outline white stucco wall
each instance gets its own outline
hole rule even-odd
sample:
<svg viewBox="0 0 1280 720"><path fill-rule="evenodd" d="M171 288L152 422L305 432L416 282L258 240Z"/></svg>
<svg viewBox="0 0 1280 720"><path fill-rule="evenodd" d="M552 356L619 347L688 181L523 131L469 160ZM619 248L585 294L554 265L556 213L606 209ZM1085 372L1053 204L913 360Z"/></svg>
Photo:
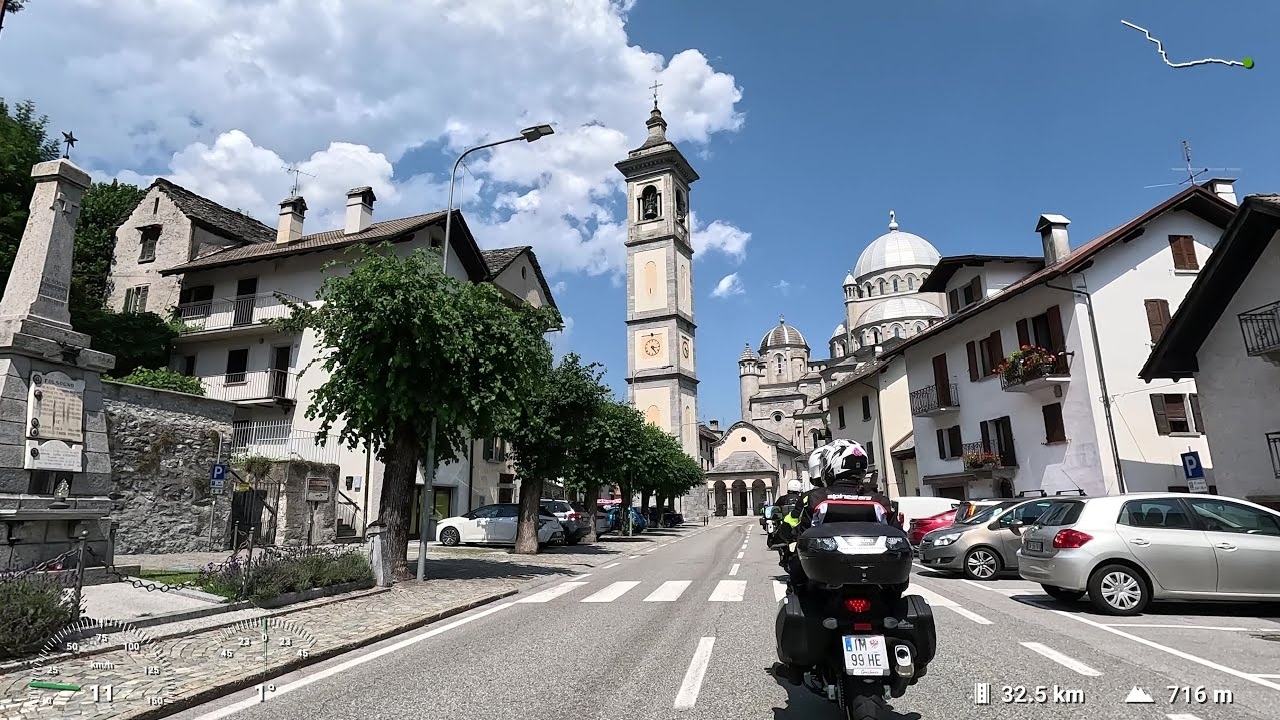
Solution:
<svg viewBox="0 0 1280 720"><path fill-rule="evenodd" d="M909 394L905 360L900 357L892 360L883 373L878 372L840 389L828 398L828 421L833 439L853 440L863 444L872 443L875 463L880 475L880 481L891 498L908 493L888 450L913 431L908 399ZM863 396L869 397L870 418L863 419ZM839 427L839 407L844 407L845 427Z"/></svg>
<svg viewBox="0 0 1280 720"><path fill-rule="evenodd" d="M1275 467L1265 437L1268 432L1280 432L1280 369L1263 358L1247 356L1238 318L1239 314L1280 300L1280 289L1275 280L1280 272L1280 233L1276 234L1236 293L1219 320L1208 335L1197 356L1199 369L1195 382L1201 391L1201 406L1210 446L1224 462L1214 471L1219 494L1252 499L1275 500L1280 494L1280 468ZM1168 380L1154 380L1152 387L1164 384Z"/></svg>

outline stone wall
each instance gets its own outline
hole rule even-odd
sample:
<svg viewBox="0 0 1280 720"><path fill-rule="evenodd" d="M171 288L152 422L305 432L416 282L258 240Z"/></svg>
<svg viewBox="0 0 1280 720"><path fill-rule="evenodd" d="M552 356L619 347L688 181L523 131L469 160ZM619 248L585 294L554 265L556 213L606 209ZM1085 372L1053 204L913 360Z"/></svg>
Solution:
<svg viewBox="0 0 1280 720"><path fill-rule="evenodd" d="M272 486L278 499L274 503L276 518L273 535L264 538L275 545L292 546L333 544L336 536L336 497L340 466L300 461L275 462L263 485ZM324 502L312 502L307 499L309 480L321 480L329 486L329 499Z"/></svg>
<svg viewBox="0 0 1280 720"><path fill-rule="evenodd" d="M103 381L102 385L112 465L112 486L118 496L112 518L118 522L115 546L116 554L195 552L225 548L231 494L214 497L209 492L210 469L226 451L219 452L220 438L231 439L234 404L186 394ZM213 522L212 545L210 529L211 518Z"/></svg>

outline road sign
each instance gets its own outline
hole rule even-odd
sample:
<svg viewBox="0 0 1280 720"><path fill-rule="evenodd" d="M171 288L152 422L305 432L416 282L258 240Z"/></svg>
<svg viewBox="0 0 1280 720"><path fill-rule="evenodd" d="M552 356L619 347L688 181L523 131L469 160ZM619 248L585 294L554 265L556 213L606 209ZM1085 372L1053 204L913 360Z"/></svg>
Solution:
<svg viewBox="0 0 1280 720"><path fill-rule="evenodd" d="M216 464L211 467L210 476L211 481L223 481L227 476L229 468L227 464Z"/></svg>
<svg viewBox="0 0 1280 720"><path fill-rule="evenodd" d="M1204 469L1201 464L1198 452L1194 451L1189 451L1181 454L1181 459L1186 479L1190 480L1195 479L1205 479Z"/></svg>
<svg viewBox="0 0 1280 720"><path fill-rule="evenodd" d="M329 501L331 497L331 484L329 478L322 476L308 476L306 479L306 497L307 501L324 503Z"/></svg>
<svg viewBox="0 0 1280 720"><path fill-rule="evenodd" d="M216 496L224 494L225 490L224 486L220 484L216 485L211 485L210 490L210 494Z"/></svg>

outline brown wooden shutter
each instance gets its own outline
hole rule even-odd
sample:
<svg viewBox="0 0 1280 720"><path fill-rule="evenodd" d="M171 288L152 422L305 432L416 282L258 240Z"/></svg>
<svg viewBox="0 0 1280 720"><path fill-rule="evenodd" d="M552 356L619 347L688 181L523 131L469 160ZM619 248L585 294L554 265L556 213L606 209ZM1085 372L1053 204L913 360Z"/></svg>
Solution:
<svg viewBox="0 0 1280 720"><path fill-rule="evenodd" d="M1195 251L1194 238L1188 235L1169 235L1169 241L1175 269L1180 270L1198 270L1199 266Z"/></svg>
<svg viewBox="0 0 1280 720"><path fill-rule="evenodd" d="M1150 396L1153 414L1158 433L1162 435L1169 435L1171 432L1165 405L1165 396L1162 394L1151 394Z"/></svg>
<svg viewBox="0 0 1280 720"><path fill-rule="evenodd" d="M952 314L956 313L960 308L960 304L959 289L951 289L948 293L949 312Z"/></svg>
<svg viewBox="0 0 1280 720"><path fill-rule="evenodd" d="M994 374L996 366L1004 360L1005 356L1001 343L1001 332L998 330L991 334L988 340L988 348L992 367L985 368L985 374Z"/></svg>
<svg viewBox="0 0 1280 720"><path fill-rule="evenodd" d="M1163 299L1148 299L1144 301L1151 341L1157 343L1170 322L1170 314L1168 301Z"/></svg>
<svg viewBox="0 0 1280 720"><path fill-rule="evenodd" d="M939 459L947 460L949 456L948 452L946 432L940 428L936 430L939 455Z"/></svg>
<svg viewBox="0 0 1280 720"><path fill-rule="evenodd" d="M966 344L966 349L968 361L968 368L971 381L976 381L985 376L987 373L979 373L978 364L978 356L976 342L972 340Z"/></svg>
<svg viewBox="0 0 1280 720"><path fill-rule="evenodd" d="M1029 345L1031 341L1028 321L1024 318L1017 321L1016 328L1019 348L1023 346Z"/></svg>
<svg viewBox="0 0 1280 720"><path fill-rule="evenodd" d="M1189 394L1191 411L1193 416L1194 426L1193 431L1203 434L1207 434L1205 430L1202 418L1198 394Z"/></svg>
<svg viewBox="0 0 1280 720"><path fill-rule="evenodd" d="M936 398L940 406L948 406L951 404L949 376L945 353L934 357L932 361L934 377Z"/></svg>
<svg viewBox="0 0 1280 720"><path fill-rule="evenodd" d="M982 292L981 277L974 277L970 284L974 304L980 302L984 299Z"/></svg>
<svg viewBox="0 0 1280 720"><path fill-rule="evenodd" d="M989 425L989 421L983 421L980 423L981 445L983 451L991 452L992 448Z"/></svg>
<svg viewBox="0 0 1280 720"><path fill-rule="evenodd" d="M1062 319L1060 310L1058 305L1050 306L1046 311L1047 322L1050 337L1049 339L1051 347L1046 349L1056 353L1066 352L1065 337L1065 330Z"/></svg>
<svg viewBox="0 0 1280 720"><path fill-rule="evenodd" d="M959 457L963 454L962 449L962 444L961 429L959 425L949 428L947 432L950 445L950 457L954 458Z"/></svg>
<svg viewBox="0 0 1280 720"><path fill-rule="evenodd" d="M1065 429L1062 414L1062 407L1060 403L1053 403L1042 407L1042 411L1044 422L1046 437L1046 442L1050 443L1055 442L1060 442L1065 440Z"/></svg>

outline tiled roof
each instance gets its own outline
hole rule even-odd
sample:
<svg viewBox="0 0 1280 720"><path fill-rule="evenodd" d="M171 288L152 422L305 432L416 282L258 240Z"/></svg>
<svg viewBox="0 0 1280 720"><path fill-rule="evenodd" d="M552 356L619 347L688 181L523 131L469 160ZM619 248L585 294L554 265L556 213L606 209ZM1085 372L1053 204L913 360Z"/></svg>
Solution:
<svg viewBox="0 0 1280 720"><path fill-rule="evenodd" d="M988 263L1028 263L1037 264L1042 268L1044 264L1044 256L1025 256L981 255L973 254L968 255L942 257L919 288L918 292L945 292L947 284L958 270L966 266L981 267Z"/></svg>
<svg viewBox="0 0 1280 720"><path fill-rule="evenodd" d="M1013 298L1034 287L1067 274L1079 271L1089 264L1096 255L1119 241L1136 237L1141 234L1145 225L1168 211L1185 210L1221 227L1226 227L1237 208L1201 185L1193 185L1131 220L1091 240L1077 248L1060 261L1035 272L1008 286L997 294L953 314L883 353L880 359L887 359L926 339L931 338L980 314L986 310Z"/></svg>
<svg viewBox="0 0 1280 720"><path fill-rule="evenodd" d="M764 399L803 396L794 386L786 386L788 387L770 388L761 390L751 397L753 399Z"/></svg>
<svg viewBox="0 0 1280 720"><path fill-rule="evenodd" d="M785 450L797 454L801 453L787 438L777 433L762 428L756 427L757 432L761 434L764 439L779 447L780 450Z"/></svg>
<svg viewBox="0 0 1280 720"><path fill-rule="evenodd" d="M913 433L908 433L906 436L893 445L890 449L890 454L901 454L914 453L915 447L915 441Z"/></svg>
<svg viewBox="0 0 1280 720"><path fill-rule="evenodd" d="M227 248L208 254L186 263L164 270L162 274L169 275L210 268L272 259L317 251L337 249L360 243L370 243L392 239L444 220L446 213L444 211L376 222L360 233L346 234L340 229L302 236L299 240L285 244L279 244L274 241L274 231L270 242L262 242L251 245Z"/></svg>
<svg viewBox="0 0 1280 720"><path fill-rule="evenodd" d="M159 188L187 217L224 237L246 243L262 243L273 241L276 233L272 228L257 220L242 213L230 209L186 189L164 178L157 178L152 186Z"/></svg>
<svg viewBox="0 0 1280 720"><path fill-rule="evenodd" d="M732 474L766 472L777 472L777 470L755 451L735 451L722 461L711 468L707 473L708 475L717 474Z"/></svg>
<svg viewBox="0 0 1280 720"><path fill-rule="evenodd" d="M520 246L509 248L503 248L481 251L481 255L489 271L489 279L492 280L504 271L518 258L522 255L527 254L548 304L553 308L558 308L548 283L531 246Z"/></svg>

